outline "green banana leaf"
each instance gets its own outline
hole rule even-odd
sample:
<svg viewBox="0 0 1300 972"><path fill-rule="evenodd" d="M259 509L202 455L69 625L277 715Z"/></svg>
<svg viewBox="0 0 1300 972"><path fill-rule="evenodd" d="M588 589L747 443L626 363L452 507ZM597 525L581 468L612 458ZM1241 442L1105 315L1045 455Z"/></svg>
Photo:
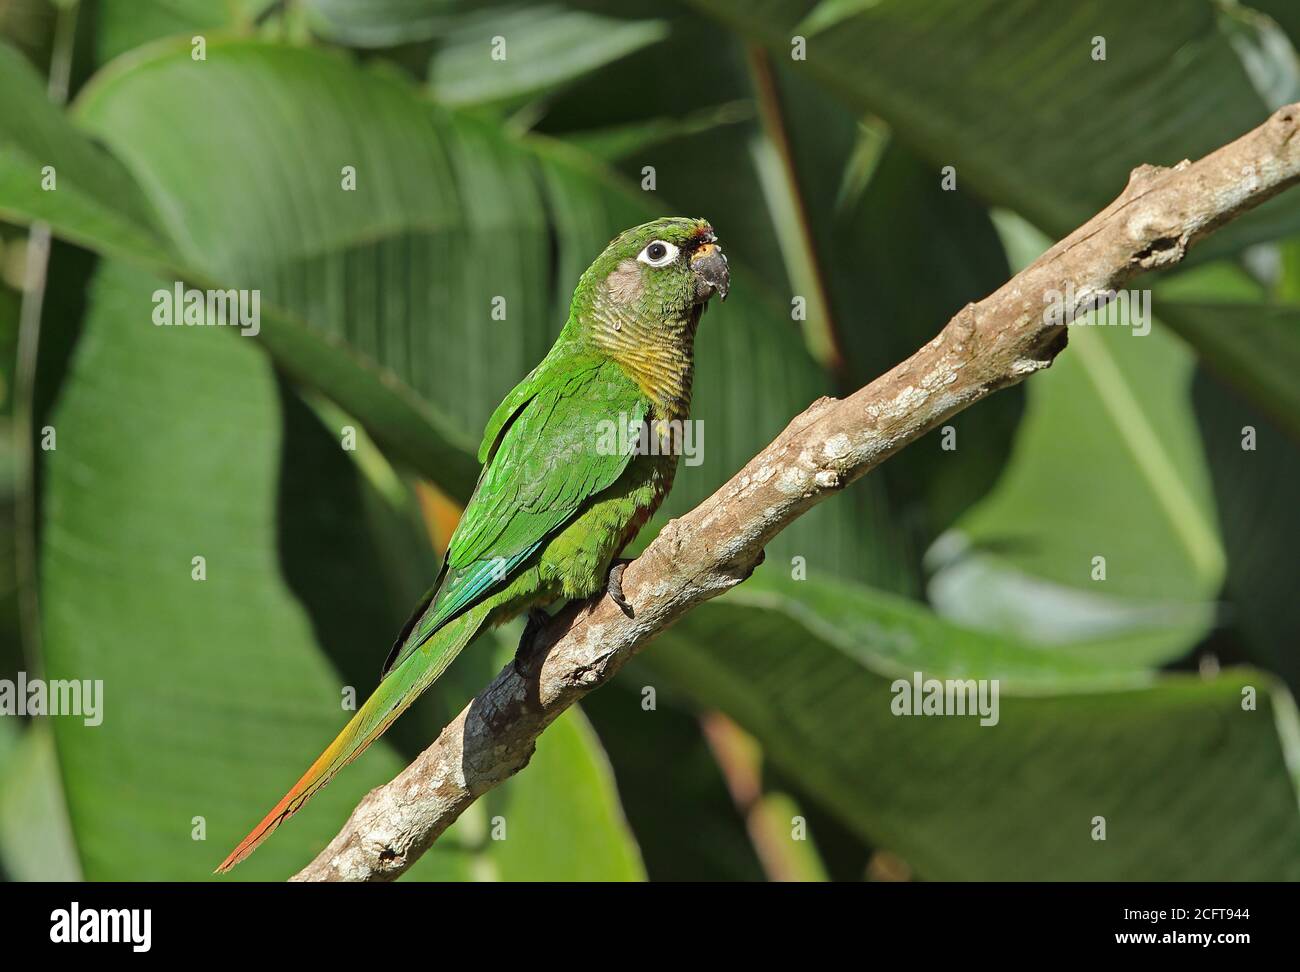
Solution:
<svg viewBox="0 0 1300 972"><path fill-rule="evenodd" d="M1209 678L1129 670L953 625L909 601L828 579L788 580L766 565L737 590L690 613L642 656L651 670L707 707L719 707L760 740L769 759L870 843L903 856L918 877L935 880L1294 880L1300 877L1300 810L1293 771L1298 726L1292 699L1272 675L1238 667ZM909 687L918 671L925 679L999 679L997 723L982 726L980 717L894 715L897 681ZM1093 838L1102 817L1106 839Z"/></svg>

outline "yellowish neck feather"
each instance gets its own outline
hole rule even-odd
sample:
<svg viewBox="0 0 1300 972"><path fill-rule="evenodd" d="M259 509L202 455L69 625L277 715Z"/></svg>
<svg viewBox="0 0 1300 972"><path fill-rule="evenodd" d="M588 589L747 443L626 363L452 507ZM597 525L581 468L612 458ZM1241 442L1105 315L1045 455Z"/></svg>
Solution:
<svg viewBox="0 0 1300 972"><path fill-rule="evenodd" d="M655 318L638 313L635 288L640 286L640 276L634 265L626 274L616 271L593 303L590 333L599 348L622 366L656 407L657 417L665 419L686 419L689 414L693 373L693 342L700 308L692 308L684 318Z"/></svg>

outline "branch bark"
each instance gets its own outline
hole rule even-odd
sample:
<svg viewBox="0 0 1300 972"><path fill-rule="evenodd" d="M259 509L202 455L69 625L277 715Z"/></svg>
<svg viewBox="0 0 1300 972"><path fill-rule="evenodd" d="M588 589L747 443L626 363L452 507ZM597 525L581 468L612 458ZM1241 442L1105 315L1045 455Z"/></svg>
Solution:
<svg viewBox="0 0 1300 972"><path fill-rule="evenodd" d="M794 419L781 434L716 493L684 517L670 522L624 574L623 588L636 613L629 619L607 598L568 607L550 623L522 677L508 665L405 771L364 797L334 841L293 880L390 881L404 872L474 800L527 765L541 732L568 707L611 678L628 659L685 612L743 582L760 562L765 544L809 508L843 488L957 412L1051 364L1066 344L1066 328L1045 315L1051 293L1074 295L1065 317L1139 273L1177 265L1192 244L1300 179L1300 103L1279 109L1267 122L1194 164L1184 161L1171 168L1138 166L1119 198L988 297L961 310L935 338L887 373L842 401L823 397Z"/></svg>

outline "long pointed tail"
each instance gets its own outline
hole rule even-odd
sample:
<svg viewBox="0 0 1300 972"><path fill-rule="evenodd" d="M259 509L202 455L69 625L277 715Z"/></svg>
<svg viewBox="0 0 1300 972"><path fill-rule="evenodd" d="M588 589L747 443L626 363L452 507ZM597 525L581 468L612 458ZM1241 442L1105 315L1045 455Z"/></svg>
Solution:
<svg viewBox="0 0 1300 972"><path fill-rule="evenodd" d="M286 819L298 810L341 769L357 757L392 724L395 719L439 677L455 657L478 633L489 613L487 605L479 605L449 624L387 675L346 726L293 787L217 868L218 873L225 873L244 859Z"/></svg>

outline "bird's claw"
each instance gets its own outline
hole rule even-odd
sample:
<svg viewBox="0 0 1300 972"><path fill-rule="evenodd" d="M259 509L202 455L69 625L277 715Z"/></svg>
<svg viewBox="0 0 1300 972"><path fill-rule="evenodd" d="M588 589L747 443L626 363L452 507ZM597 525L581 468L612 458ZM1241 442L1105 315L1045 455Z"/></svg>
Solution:
<svg viewBox="0 0 1300 972"><path fill-rule="evenodd" d="M607 583L607 592L611 599L623 612L629 619L634 617L633 609L624 594L622 588L622 575L630 561L621 560L612 567L609 573Z"/></svg>

